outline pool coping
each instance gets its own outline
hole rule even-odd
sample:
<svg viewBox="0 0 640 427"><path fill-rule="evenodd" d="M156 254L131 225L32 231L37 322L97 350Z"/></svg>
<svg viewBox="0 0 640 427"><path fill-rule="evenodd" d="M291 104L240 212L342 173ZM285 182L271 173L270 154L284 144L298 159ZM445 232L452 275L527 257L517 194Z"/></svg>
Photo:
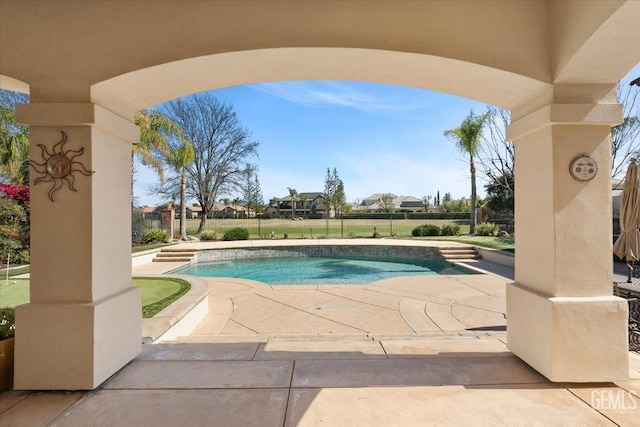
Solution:
<svg viewBox="0 0 640 427"><path fill-rule="evenodd" d="M208 311L208 304L209 286L204 280L194 276L166 274L146 274L135 277L177 278L187 281L191 286L190 290L171 304L151 318L147 319L142 318L142 343L151 343L174 339L179 334L188 334L193 331L205 316Z"/></svg>
<svg viewBox="0 0 640 427"><path fill-rule="evenodd" d="M146 273L133 274L137 277L171 277L182 278L192 284L192 289L184 295L151 319L143 319L142 334L142 342L147 343L157 343L174 339L179 334L188 334L196 328L201 320L205 317L208 310L208 302L209 286L203 279L193 276L170 274L171 271L189 264L187 261L177 263L153 263L160 270L154 274ZM474 246L479 249L488 249L472 245L447 241L420 241L389 239L297 239L222 241L191 242L174 245L172 249L198 251L269 247L339 245L358 245L426 247L439 248L457 246ZM505 261L499 256L487 261L508 267L513 254L491 249L486 252L498 253L506 255ZM464 262L450 262L484 274L493 274L485 270ZM295 289L299 285L278 285L285 289ZM160 250L153 249L153 255Z"/></svg>

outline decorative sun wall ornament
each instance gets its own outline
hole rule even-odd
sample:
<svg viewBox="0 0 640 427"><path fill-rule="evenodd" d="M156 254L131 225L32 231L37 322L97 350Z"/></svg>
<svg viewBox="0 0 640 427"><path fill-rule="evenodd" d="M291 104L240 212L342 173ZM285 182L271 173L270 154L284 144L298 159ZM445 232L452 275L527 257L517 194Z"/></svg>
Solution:
<svg viewBox="0 0 640 427"><path fill-rule="evenodd" d="M571 177L575 180L584 182L592 180L596 175L598 171L598 167L597 163L595 159L587 155L582 154L578 156L571 161L569 170Z"/></svg>
<svg viewBox="0 0 640 427"><path fill-rule="evenodd" d="M55 192L61 188L66 180L70 190L75 192L74 182L75 178L73 173L78 172L86 176L92 175L95 171L89 171L79 162L73 160L78 156L82 155L84 151L84 146L77 150L71 150L65 151L64 146L67 140L67 136L65 132L61 130L62 140L55 144L51 154L43 144L37 144L42 152L43 164L30 159L29 163L36 172L43 175L36 178L33 182L36 185L41 182L53 182L52 186L48 193L48 198L53 202L53 196Z"/></svg>

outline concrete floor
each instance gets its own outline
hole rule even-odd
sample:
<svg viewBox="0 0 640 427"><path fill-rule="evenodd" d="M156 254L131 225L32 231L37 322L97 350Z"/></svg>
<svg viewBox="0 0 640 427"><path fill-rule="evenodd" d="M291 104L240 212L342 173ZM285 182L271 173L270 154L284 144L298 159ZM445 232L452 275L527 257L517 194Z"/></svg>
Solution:
<svg viewBox="0 0 640 427"><path fill-rule="evenodd" d="M640 426L640 357L630 353L630 380L612 384L552 384L507 350L505 343L505 285L512 280L513 270L481 261L472 264L490 272L486 275L419 277L390 279L363 286L276 287L240 279L210 279L209 315L191 335L166 344L146 344L138 357L93 392L28 392L11 391L0 394L0 426L51 426L297 426L536 425L579 426ZM169 266L156 263L138 267L136 273L158 273Z"/></svg>

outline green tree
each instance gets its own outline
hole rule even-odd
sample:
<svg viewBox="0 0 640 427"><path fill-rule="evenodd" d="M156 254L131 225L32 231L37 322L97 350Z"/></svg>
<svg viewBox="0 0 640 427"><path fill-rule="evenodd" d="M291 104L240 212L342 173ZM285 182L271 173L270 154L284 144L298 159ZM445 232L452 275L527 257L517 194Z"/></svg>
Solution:
<svg viewBox="0 0 640 427"><path fill-rule="evenodd" d="M181 144L170 147L170 155L168 159L169 162L172 166L180 175L180 235L184 240L187 236L186 225L186 208L187 172L186 168L193 163L195 156L195 152L191 143L183 139Z"/></svg>
<svg viewBox="0 0 640 427"><path fill-rule="evenodd" d="M346 202L346 196L344 190L344 185L341 179L340 179L336 168L331 171L327 168L325 179L325 187L323 197L327 214L330 214L331 209L333 209L336 215L342 208Z"/></svg>
<svg viewBox="0 0 640 427"><path fill-rule="evenodd" d="M243 187L243 198L248 211L247 214L249 216L251 209L256 215L261 211L264 201L256 169L253 165L247 165L245 171L245 183Z"/></svg>
<svg viewBox="0 0 640 427"><path fill-rule="evenodd" d="M514 177L510 174L506 174L490 182L485 185L485 189L487 196L487 206L493 211L497 213L505 213L509 214L514 212L514 193L512 189L514 188Z"/></svg>
<svg viewBox="0 0 640 427"><path fill-rule="evenodd" d="M10 263L15 264L28 263L30 258L30 203L29 188L26 186L15 186L0 183L0 263Z"/></svg>
<svg viewBox="0 0 640 427"><path fill-rule="evenodd" d="M472 110L459 127L444 131L444 136L454 141L455 144L459 151L468 156L469 160L469 167L471 178L471 209L470 234L475 234L476 220L477 197L476 186L476 169L474 159L478 154L481 144L482 130L489 116L489 112L481 115L475 115Z"/></svg>
<svg viewBox="0 0 640 427"><path fill-rule="evenodd" d="M241 200L239 197L235 197L232 201L232 203L234 210L234 218L237 218L238 216L237 209L241 202Z"/></svg>
<svg viewBox="0 0 640 427"><path fill-rule="evenodd" d="M20 186L28 184L28 178L29 166L28 162L29 148L29 140L28 127L17 124L15 114L15 105L18 103L26 103L30 100L27 95L15 92L4 90L0 90L0 181L8 182L14 185Z"/></svg>
<svg viewBox="0 0 640 427"><path fill-rule="evenodd" d="M132 195L133 193L133 179L135 175L135 169L134 162L137 157L142 164L151 168L157 173L160 179L161 183L164 183L164 166L167 161L171 159L170 140L175 139L180 140L184 139L184 135L180 127L173 121L161 112L152 110L143 110L135 114L134 122L140 129L140 142L132 146Z"/></svg>
<svg viewBox="0 0 640 427"><path fill-rule="evenodd" d="M292 218L295 216L296 208L296 202L298 193L296 189L289 187L287 187L289 194L291 198L292 208L291 214Z"/></svg>
<svg viewBox="0 0 640 427"><path fill-rule="evenodd" d="M334 211L337 215L338 213L342 213L344 209L344 205L346 204L346 196L344 188L344 184L342 180L338 178L338 183L334 197L333 203Z"/></svg>

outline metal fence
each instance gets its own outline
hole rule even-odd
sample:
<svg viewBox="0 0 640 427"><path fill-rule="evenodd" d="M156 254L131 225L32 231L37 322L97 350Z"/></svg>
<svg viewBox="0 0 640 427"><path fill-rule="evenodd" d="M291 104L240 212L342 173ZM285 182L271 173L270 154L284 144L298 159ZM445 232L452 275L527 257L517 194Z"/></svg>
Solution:
<svg viewBox="0 0 640 427"><path fill-rule="evenodd" d="M369 218L345 218L301 219L295 220L290 218L284 219L255 218L241 219L226 218L222 219L206 219L203 231L214 231L217 239L221 239L226 231L238 227L248 229L251 239L278 239L289 238L293 239L367 237L407 237L411 235L413 229L424 224L432 224L440 226L444 224L460 224L462 233L469 233L469 220L459 219L418 219L390 217L373 219ZM133 221L133 236L139 236L149 229L160 228L160 220L141 218ZM187 235L197 235L201 219L187 219ZM179 219L175 219L175 235L179 235Z"/></svg>

